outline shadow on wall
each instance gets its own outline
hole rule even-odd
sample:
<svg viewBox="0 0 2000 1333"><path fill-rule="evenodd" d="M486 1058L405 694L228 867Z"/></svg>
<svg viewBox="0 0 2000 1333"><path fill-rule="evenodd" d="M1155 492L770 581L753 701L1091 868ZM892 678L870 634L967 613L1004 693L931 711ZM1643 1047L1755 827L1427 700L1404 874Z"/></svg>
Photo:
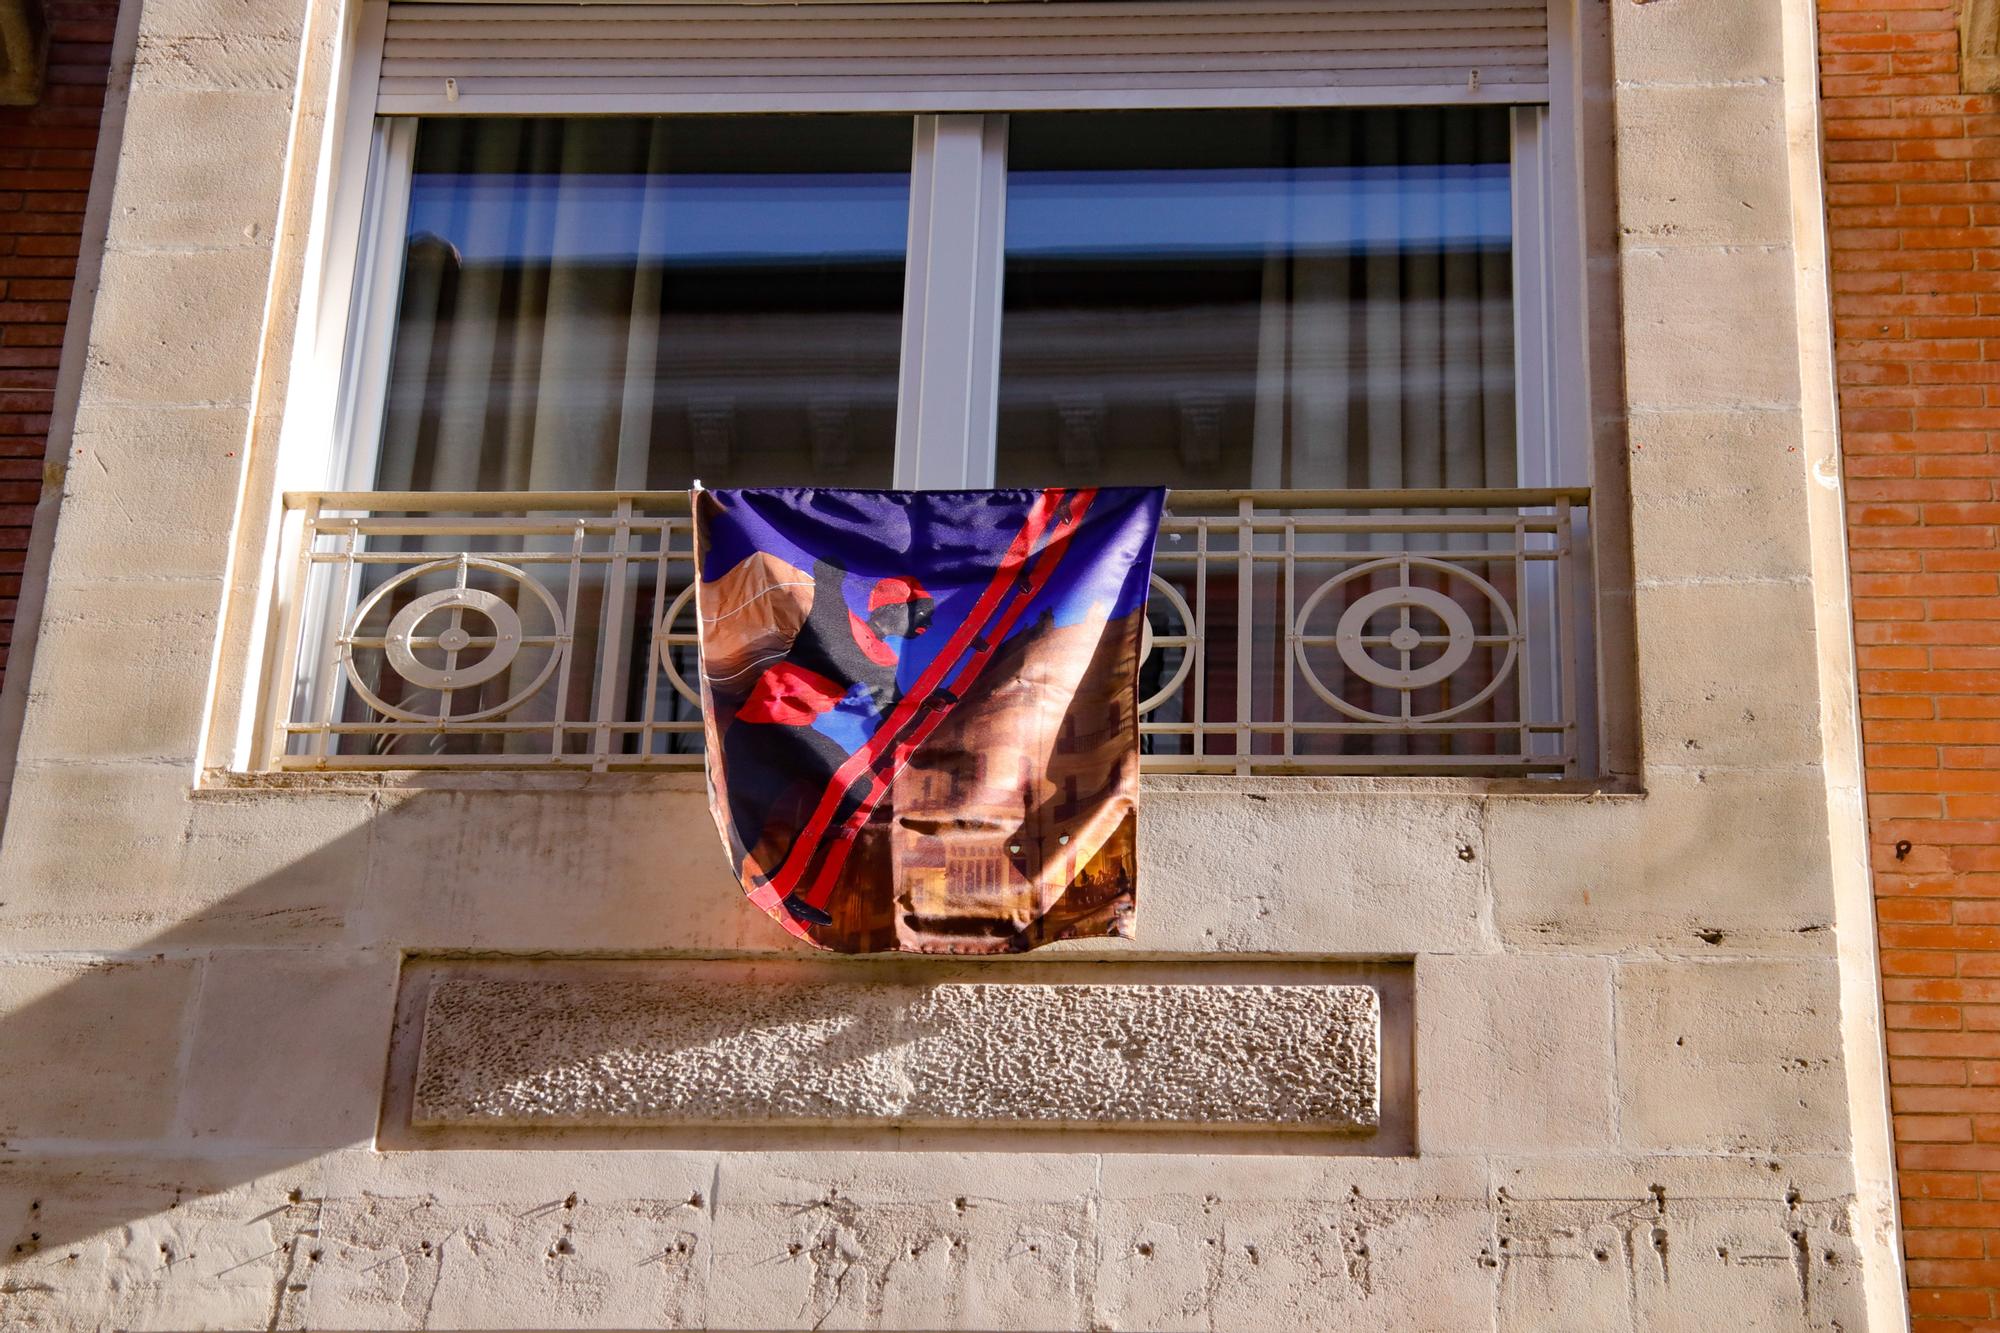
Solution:
<svg viewBox="0 0 2000 1333"><path fill-rule="evenodd" d="M13 956L0 977L0 1166L1 1324L73 1267L148 1284L195 1260L194 1243L171 1219L191 1202L258 1181L255 1197L278 1215L298 1206L310 1190L295 1169L323 1155L371 1143L400 950L356 939L351 904L326 891L366 864L370 828L349 829L224 898L189 902L202 850L190 827L154 846L110 847L127 836L106 817L93 838L50 851L38 875L33 851L0 859L10 870L0 890L0 929ZM101 878L94 865L143 860L153 867ZM142 1255L137 1237L156 1224L162 1237ZM9 853L20 853L27 829L9 828ZM153 935L140 929L165 915L178 919ZM190 826L198 823L203 794L190 800Z"/></svg>
<svg viewBox="0 0 2000 1333"><path fill-rule="evenodd" d="M1498 1223L1487 1169L1455 1158L1229 1157L1218 1135L1188 1156L985 1142L980 1153L829 1153L852 1142L759 1136L761 1153L735 1155L689 1136L653 1137L639 1154L550 1141L563 1152L373 1151L402 963L408 953L774 955L791 938L742 903L694 781L475 790L188 791L178 768L149 776L51 764L18 786L0 862L0 1071L0 1326L233 1327L840 1327L1075 1328L1116 1310L1131 1327L1165 1326L1173 1309L1206 1311L1207 1322L1271 1327L1414 1326L1432 1301L1442 1327L1486 1326L1510 1259L1485 1248ZM1681 1309L1706 1285L1719 1303L1775 1311L1851 1309L1857 1273L1842 1156L1753 1154L1744 1146L1727 1161L1658 1162L1608 1185L1599 1166L1548 1178L1531 1238L1565 1237L1578 1271L1658 1310ZM1172 948L1201 949L1203 913L1353 911L1365 924L1477 874L1412 800L1398 803L1396 834L1357 835L1351 804L1316 822L1278 819L1271 800L1236 794L1188 800L1241 833L1200 862L1177 813L1153 910ZM1649 843L1648 868L1677 857L1681 881L1717 874L1712 847L1690 834ZM1754 1269L1700 1242L1718 1229L1756 1237ZM887 1131L884 1148L969 1147ZM1669 1227L1683 1237L1670 1290L1663 1246ZM1682 908L1656 932L1684 938L1693 910Z"/></svg>

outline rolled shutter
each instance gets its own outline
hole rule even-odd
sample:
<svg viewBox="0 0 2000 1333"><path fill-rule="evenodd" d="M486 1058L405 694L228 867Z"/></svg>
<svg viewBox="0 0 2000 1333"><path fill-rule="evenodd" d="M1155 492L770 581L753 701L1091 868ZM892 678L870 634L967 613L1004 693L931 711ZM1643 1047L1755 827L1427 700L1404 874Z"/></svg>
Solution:
<svg viewBox="0 0 2000 1333"><path fill-rule="evenodd" d="M878 109L904 111L1007 110L1061 107L1536 102L1548 100L1547 0L995 0L984 3L629 4L443 3L409 0L390 4L377 106L386 114Z"/></svg>

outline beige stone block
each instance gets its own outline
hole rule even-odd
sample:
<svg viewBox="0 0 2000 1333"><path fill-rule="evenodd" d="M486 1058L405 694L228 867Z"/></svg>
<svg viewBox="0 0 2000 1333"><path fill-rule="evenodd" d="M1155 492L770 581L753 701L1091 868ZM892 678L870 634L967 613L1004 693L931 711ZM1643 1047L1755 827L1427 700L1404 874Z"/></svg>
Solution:
<svg viewBox="0 0 2000 1333"><path fill-rule="evenodd" d="M1616 79L1623 83L1714 84L1781 79L1785 72L1782 48L1782 5L1738 0L1678 0L1668 5L1625 3L1603 6L1611 15Z"/></svg>
<svg viewBox="0 0 2000 1333"><path fill-rule="evenodd" d="M84 413L73 435L66 470L59 536L52 555L51 578L58 582L97 579L221 578L227 567L246 433L246 415L238 408L132 408L97 405Z"/></svg>
<svg viewBox="0 0 2000 1333"><path fill-rule="evenodd" d="M1742 411L1734 412L1643 412L1633 414L1628 424L1633 562L1638 580L1719 578L1796 579L1810 576L1812 566L1807 521L1807 481L1799 416L1789 411Z"/></svg>
<svg viewBox="0 0 2000 1333"><path fill-rule="evenodd" d="M1136 943L1147 950L1363 954L1474 951L1489 947L1477 801L1470 798L1429 796L1409 791L1343 792L1287 791L1274 786L1257 792L1148 791L1140 817L1140 887Z"/></svg>
<svg viewBox="0 0 2000 1333"><path fill-rule="evenodd" d="M192 761L198 749L212 652L219 623L221 589L214 581L138 579L51 584L38 634L36 659L20 751L22 760L161 761Z"/></svg>
<svg viewBox="0 0 2000 1333"><path fill-rule="evenodd" d="M272 253L262 247L182 252L107 251L103 259L101 290L95 305L83 392L86 401L151 406L247 403L258 367L264 308Z"/></svg>
<svg viewBox="0 0 2000 1333"><path fill-rule="evenodd" d="M1488 802L1485 845L1495 889L1495 918L1507 943L1527 949L1662 950L1678 953L1748 950L1783 953L1831 954L1833 909L1827 870L1825 790L1815 769L1784 771L1661 769L1650 772L1645 795L1583 798L1496 798Z"/></svg>
<svg viewBox="0 0 2000 1333"><path fill-rule="evenodd" d="M1168 1125L1371 1132L1380 1122L1381 1007L1373 987L1332 985L1143 984L816 980L728 963L662 964L548 970L538 975L450 975L434 983L425 1012L412 1119L429 1126L847 1123L877 1121L948 1125Z"/></svg>
<svg viewBox="0 0 2000 1333"><path fill-rule="evenodd" d="M299 1239L284 1267L267 1270L266 1309L258 1323L283 1328L700 1328L702 1315L715 1161L705 1155L638 1152L574 1153L375 1153L364 1149L319 1156L276 1182L280 1188L240 1214L257 1217L279 1239Z"/></svg>
<svg viewBox="0 0 2000 1333"><path fill-rule="evenodd" d="M715 1160L707 1155L659 1153L378 1153L360 1149L313 1155L235 1152L210 1156L9 1158L0 1170L0 1216L13 1231L4 1277L9 1328L179 1330L194 1328L703 1328Z"/></svg>
<svg viewBox="0 0 2000 1333"><path fill-rule="evenodd" d="M786 1327L1023 1330L1089 1327L1097 1264L1096 1160L1067 1155L967 1154L731 1154L721 1161L706 1325L720 1330Z"/></svg>
<svg viewBox="0 0 2000 1333"><path fill-rule="evenodd" d="M1665 246L1695 244L1784 245L1791 239L1791 202L1782 86L1762 83L1724 87L1650 86L1620 88L1616 98L1619 222L1621 235L1636 243Z"/></svg>
<svg viewBox="0 0 2000 1333"><path fill-rule="evenodd" d="M280 1145L321 1150L370 1141L377 1117L400 959L394 954L303 949L221 950L208 958L196 1015L181 1114L181 1131L196 1139L219 1139L231 1145Z"/></svg>
<svg viewBox="0 0 2000 1333"><path fill-rule="evenodd" d="M16 772L0 854L0 932L14 949L138 949L177 919L174 904L192 773L184 764L97 765L24 763Z"/></svg>
<svg viewBox="0 0 2000 1333"><path fill-rule="evenodd" d="M299 1230L285 1195L302 1173L282 1159L238 1156L224 1159L66 1154L45 1159L11 1152L0 1172L0 1320L10 1329L95 1329L167 1330L268 1327L273 1299L287 1272L286 1242ZM302 1250L297 1268L310 1267Z"/></svg>
<svg viewBox="0 0 2000 1333"><path fill-rule="evenodd" d="M1500 1198L1497 1221L1503 1265L1500 1327L1505 1330L1678 1329L1868 1328L1861 1302L1859 1257L1850 1235L1852 1200L1843 1158L1726 1159L1599 1156L1497 1165Z"/></svg>
<svg viewBox="0 0 2000 1333"><path fill-rule="evenodd" d="M1595 1151L1531 1156L1497 1155L1490 1159L1495 1183L1503 1200L1562 1200L1603 1196L1625 1208L1656 1211L1663 1193L1670 1207L1676 1199L1726 1199L1786 1206L1822 1204L1845 1206L1854 1193L1853 1163L1841 1152L1731 1153L1652 1153L1605 1144Z"/></svg>
<svg viewBox="0 0 2000 1333"><path fill-rule="evenodd" d="M1491 1251L1491 1211L1477 1163L1447 1159L1329 1163L1293 1158L1161 1158L1112 1156L1104 1158L1100 1267L1096 1295L1097 1327L1158 1333L1219 1329L1292 1331L1354 1329L1460 1331L1491 1326L1497 1265Z"/></svg>
<svg viewBox="0 0 2000 1333"><path fill-rule="evenodd" d="M680 787L637 791L579 781L574 790L404 793L388 798L372 852L367 928L372 938L415 948L694 948L797 952L797 942L745 904L729 871L697 778ZM1481 865L1459 855L1478 841L1476 800L1395 793L1284 793L1148 792L1141 820L1141 881L1136 944L1149 950L1389 953L1485 947Z"/></svg>
<svg viewBox="0 0 2000 1333"><path fill-rule="evenodd" d="M0 932L13 948L25 950L187 949L220 944L293 945L338 940L364 875L371 802L365 792L312 794L194 792L191 771L185 765L88 765L30 764L19 771L0 860Z"/></svg>
<svg viewBox="0 0 2000 1333"><path fill-rule="evenodd" d="M1799 768L1820 759L1818 669L1812 586L1804 582L1719 581L1640 587L1635 596L1641 652L1638 672L1642 741L1649 764Z"/></svg>
<svg viewBox="0 0 2000 1333"><path fill-rule="evenodd" d="M1622 1144L1637 1150L1784 1151L1843 1150L1849 1141L1839 1026L1838 975L1833 961L1742 960L1702 962L1622 962L1617 979L1617 1060Z"/></svg>
<svg viewBox="0 0 2000 1333"><path fill-rule="evenodd" d="M1506 954L1477 957L1420 956L1416 984L1419 1145L1425 1154L1503 1150L1523 1153L1585 1148L1609 1142L1616 1130L1612 1051L1612 962L1603 958Z"/></svg>
<svg viewBox="0 0 2000 1333"><path fill-rule="evenodd" d="M731 874L698 781L640 789L579 779L572 789L413 792L385 795L381 817L373 829L366 894L355 923L366 939L413 948L571 950L707 949L800 952L806 948L748 904Z"/></svg>
<svg viewBox="0 0 2000 1333"><path fill-rule="evenodd" d="M273 4L265 0L159 0L144 13L140 30L142 38L157 39L171 37L222 37L236 32L267 38L290 38L296 43L301 34L309 6L304 3Z"/></svg>
<svg viewBox="0 0 2000 1333"><path fill-rule="evenodd" d="M268 246L273 235L284 179L292 100L282 91L217 91L141 86L133 88L128 106L115 199L108 222L107 245L113 249Z"/></svg>
<svg viewBox="0 0 2000 1333"><path fill-rule="evenodd" d="M195 793L188 805L187 830L179 863L177 913L162 938L178 946L213 945L299 946L345 940L348 916L366 881L369 839L377 805L367 793L351 791L296 792L207 790Z"/></svg>
<svg viewBox="0 0 2000 1333"><path fill-rule="evenodd" d="M199 963L180 958L118 963L14 963L0 966L0 1066L10 1072L0 1083L0 1136L10 1140L68 1137L105 1140L150 1138L164 1134L172 1121L180 1088L178 1069L185 1018L198 978Z"/></svg>
<svg viewBox="0 0 2000 1333"><path fill-rule="evenodd" d="M201 34L141 33L134 54L133 87L197 91L286 92L295 85L299 61L299 44L296 36L214 32Z"/></svg>
<svg viewBox="0 0 2000 1333"><path fill-rule="evenodd" d="M1688 248L1665 249L1628 248L1624 258L1625 366L1628 403L1632 409L1702 409L1750 405L1783 407L1799 400L1799 371L1794 314L1794 276L1789 248Z"/></svg>

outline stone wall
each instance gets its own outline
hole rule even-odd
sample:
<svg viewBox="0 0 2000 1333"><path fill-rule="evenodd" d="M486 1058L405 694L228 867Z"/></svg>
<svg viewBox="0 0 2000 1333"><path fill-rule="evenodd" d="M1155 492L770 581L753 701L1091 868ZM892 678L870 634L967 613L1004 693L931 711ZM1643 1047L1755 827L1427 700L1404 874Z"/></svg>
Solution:
<svg viewBox="0 0 2000 1333"><path fill-rule="evenodd" d="M1962 88L1955 0L1890 5L1866 0L1822 0L1820 21L1834 286L1869 798L1908 1275L1919 1329L1983 1327L2000 1308L2000 1042L2000 700L2000 451L2000 97Z"/></svg>
<svg viewBox="0 0 2000 1333"><path fill-rule="evenodd" d="M148 0L133 32L130 100L32 681L8 684L23 716L0 862L0 1068L47 1072L0 1083L0 1310L25 1326L1436 1330L1897 1328L1899 1310L1884 1134L1872 919L1863 868L1829 373L1809 7L1803 2L1585 0L1566 14L1558 158L1584 173L1583 205L1552 220L1577 252L1556 282L1576 323L1563 378L1594 425L1604 777L1580 783L1149 778L1143 796L1139 936L973 966L839 959L814 983L816 1012L886 1014L842 1058L914 1082L897 1015L994 985L1205 987L1191 1013L1350 984L1374 989L1380 1017L1377 1123L1359 1095L1325 1104L1312 1125L1008 1123L961 1100L838 1104L776 1125L613 1113L677 1065L653 1001L677 977L731 1054L773 1027L746 969L806 966L732 884L694 778L614 775L351 779L230 773L267 598L280 437L299 439L315 250L339 156L337 76L358 16L332 0ZM492 1005L560 1003L611 977L645 1022L576 1039L631 1075L577 1096L570 1046L511 1042ZM454 968L507 981L454 1008L417 1002L419 981ZM991 1046L947 1035L944 1067L972 1067ZM1135 1038L1104 1055L1162 1075ZM562 1126L537 1121L550 1098L588 1111Z"/></svg>

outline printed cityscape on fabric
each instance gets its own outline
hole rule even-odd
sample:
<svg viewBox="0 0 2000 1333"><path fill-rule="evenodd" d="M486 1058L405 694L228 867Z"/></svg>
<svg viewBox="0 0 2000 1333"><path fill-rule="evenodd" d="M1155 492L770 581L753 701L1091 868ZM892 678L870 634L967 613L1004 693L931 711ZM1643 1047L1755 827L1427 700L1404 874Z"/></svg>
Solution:
<svg viewBox="0 0 2000 1333"><path fill-rule="evenodd" d="M701 666L711 807L739 880L752 901L793 933L827 950L978 954L1020 951L1066 937L1130 934L1136 894L1137 674L1153 546L1165 496L1159 488L903 492L800 488L693 492Z"/></svg>

